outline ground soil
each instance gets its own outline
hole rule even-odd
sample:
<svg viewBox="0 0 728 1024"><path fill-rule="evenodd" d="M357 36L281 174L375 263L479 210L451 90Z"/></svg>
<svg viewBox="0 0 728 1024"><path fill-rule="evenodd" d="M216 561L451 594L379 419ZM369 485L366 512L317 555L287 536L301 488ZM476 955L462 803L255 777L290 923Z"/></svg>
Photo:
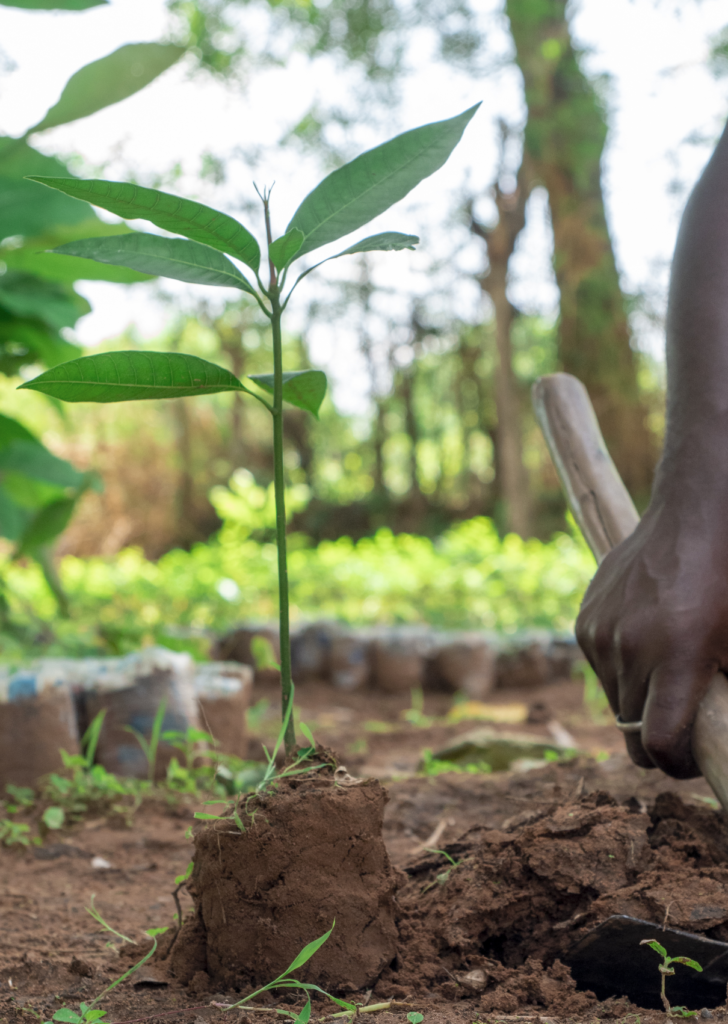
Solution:
<svg viewBox="0 0 728 1024"><path fill-rule="evenodd" d="M581 685L565 681L535 690L494 695L494 703L524 702L532 706L531 722L517 727L544 739L555 721L570 731L583 756L523 773L415 775L424 748L434 749L474 724L444 725L440 720L451 700L435 693L426 699L424 713L436 721L403 722L407 699L362 692L345 694L315 683L298 688L302 716L322 742L335 747L352 775L380 778L390 795L384 814L384 842L397 875L397 957L360 1001L392 1002L391 1010L372 1015L377 1024L407 1024L407 1012L423 1013L425 1024L623 1019L663 1022L662 1012L632 1006L625 999L601 1001L577 989L561 959L575 937L604 916L622 912L728 941L728 824L710 805L710 791L702 780L675 781L634 767L622 753L622 739L610 724L594 724L581 705ZM195 808L187 805L145 804L130 830L111 818L86 821L32 849L0 848L0 1022L48 1019L57 1007L92 998L137 959L145 946L144 929L172 924L174 877L185 870L193 850L187 834ZM169 961L151 960L104 1001L109 1022L261 1020L261 1013L224 1012L211 1003L232 1001L242 994L197 969L186 986L169 974ZM256 720L263 740L274 727L273 691L259 688ZM114 929L141 944L131 947L102 930L86 912L95 893L95 904ZM293 996L258 1001L260 1009L295 1007ZM193 913L193 899L184 888L180 894L184 914ZM337 1008L315 1002L317 1018ZM721 1008L708 1011L717 1022L728 1019ZM426 849L446 850L457 868L443 855Z"/></svg>

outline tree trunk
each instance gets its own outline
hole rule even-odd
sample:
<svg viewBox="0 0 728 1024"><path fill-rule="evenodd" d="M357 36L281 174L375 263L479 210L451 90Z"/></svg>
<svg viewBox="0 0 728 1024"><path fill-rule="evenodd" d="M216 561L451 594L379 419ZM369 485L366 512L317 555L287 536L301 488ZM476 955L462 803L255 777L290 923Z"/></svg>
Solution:
<svg viewBox="0 0 728 1024"><path fill-rule="evenodd" d="M559 355L562 368L580 378L588 388L611 454L631 493L641 503L648 497L656 456L656 443L646 424L646 409L640 397L635 356L630 345L631 334L605 215L600 166L607 130L603 106L594 88L580 68L566 17L567 0L506 0L506 10L516 48L516 59L524 80L528 116L524 145L536 175L548 191L554 238L554 268L560 292Z"/></svg>
<svg viewBox="0 0 728 1024"><path fill-rule="evenodd" d="M479 278L482 289L490 296L494 306L496 343L495 396L498 425L496 451L497 489L501 497L505 512L505 528L525 538L531 534L531 507L528 475L522 459L521 417L517 384L512 364L511 329L515 311L507 297L507 279L508 265L519 234L525 224L525 207L533 185L529 158L524 154L517 176L516 187L512 193L503 193L497 180L492 189L499 216L497 223L490 229L475 221L471 213L471 229L486 242L490 270ZM504 144L508 132L502 124L502 135Z"/></svg>

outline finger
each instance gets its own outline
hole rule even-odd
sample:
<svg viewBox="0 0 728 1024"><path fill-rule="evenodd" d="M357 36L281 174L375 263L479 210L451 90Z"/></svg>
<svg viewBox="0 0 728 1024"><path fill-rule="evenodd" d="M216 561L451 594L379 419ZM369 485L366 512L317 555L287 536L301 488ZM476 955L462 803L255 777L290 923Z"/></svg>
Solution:
<svg viewBox="0 0 728 1024"><path fill-rule="evenodd" d="M683 661L672 661L657 666L651 676L643 714L642 745L654 764L667 774L677 778L692 778L702 774L693 757L691 746L692 727L700 703L715 672L715 666L690 664Z"/></svg>
<svg viewBox="0 0 728 1024"><path fill-rule="evenodd" d="M623 723L639 723L643 718L643 710L647 695L650 675L649 648L645 641L649 631L643 628L634 615L629 628L623 627L616 632L615 645L619 698L619 714ZM652 769L656 766L643 745L640 731L624 732L626 748L632 761L640 767Z"/></svg>

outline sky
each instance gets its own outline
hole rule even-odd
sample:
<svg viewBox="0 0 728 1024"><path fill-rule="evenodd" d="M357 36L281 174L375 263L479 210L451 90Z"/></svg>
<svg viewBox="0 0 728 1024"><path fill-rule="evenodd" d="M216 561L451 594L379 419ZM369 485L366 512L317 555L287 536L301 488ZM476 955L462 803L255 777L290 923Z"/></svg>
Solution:
<svg viewBox="0 0 728 1024"><path fill-rule="evenodd" d="M668 269L681 209L728 112L728 80L715 82L704 66L709 40L728 20L725 0L583 0L575 6L572 27L576 41L587 49L587 71L610 76L604 87L610 113L610 131L603 168L609 222L625 290L647 292L658 314L664 305ZM192 75L185 60L136 96L85 119L33 137L34 144L49 153L81 156L77 169L87 175L122 179L130 170L147 182L181 164L181 176L168 189L196 197L238 216L255 231L261 231L252 182L274 184L274 219L280 233L305 193L319 181L323 171L312 158L276 144L318 98L349 95L355 116L358 76L325 59L313 67L297 55L283 67L250 71L245 91L231 89L205 75ZM511 65L478 81L439 65L432 55L432 38L414 32L411 57L417 68L403 84L403 102L379 135L371 125L355 123L340 136L353 154L411 126L453 115L482 99L482 106L447 165L363 233L392 228L422 235L418 253L383 254L373 262L373 278L398 292L381 298L383 315L402 312L407 294L429 295L432 257L440 257L453 272L445 303L450 311L475 320L488 312L470 274L482 267L481 244L452 229L452 210L463 192L486 193L498 158L495 125L498 116L518 125L524 114L520 75ZM170 25L163 0L112 0L110 5L78 13L33 11L0 7L0 131L15 136L40 119L76 69L125 43L163 38ZM151 338L164 329L176 309L191 309L196 297L188 286L164 282L174 306L158 300L156 285L127 288L90 281L79 285L94 309L78 323L75 339L92 346L134 324L140 337ZM550 238L545 198L534 195L512 268L511 299L523 309L553 317L558 299L550 265ZM332 371L341 405L363 410L366 393L351 325L325 321L309 332L312 360ZM493 53L507 54L510 46L498 0L483 0L481 17ZM230 160L227 182L201 181L198 174L204 152ZM659 357L663 348L659 326L637 321L638 343ZM245 30L251 45L266 32L262 10L245 9ZM325 302L331 294L319 274L309 277L313 294ZM330 263L329 280L357 274L356 266ZM292 303L292 326L303 326L304 302Z"/></svg>

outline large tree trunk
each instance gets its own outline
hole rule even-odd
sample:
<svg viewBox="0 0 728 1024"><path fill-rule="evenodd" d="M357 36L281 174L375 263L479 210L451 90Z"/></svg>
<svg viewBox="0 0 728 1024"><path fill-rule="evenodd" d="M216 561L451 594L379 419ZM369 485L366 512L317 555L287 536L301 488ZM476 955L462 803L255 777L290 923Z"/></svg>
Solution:
<svg viewBox="0 0 728 1024"><path fill-rule="evenodd" d="M548 191L554 238L554 268L560 292L559 355L563 369L578 376L589 389L608 447L630 491L640 503L648 497L656 456L656 443L646 424L646 410L638 392L636 359L630 345L630 329L605 216L600 163L607 133L604 108L592 85L580 69L566 14L567 0L506 0L506 10L516 48L516 59L524 78L528 120L525 131L525 150L532 161L535 173Z"/></svg>
<svg viewBox="0 0 728 1024"><path fill-rule="evenodd" d="M495 452L497 487L504 509L505 528L525 538L531 534L531 507L529 481L522 455L521 414L517 383L512 364L511 330L515 311L507 296L508 265L519 234L525 223L525 207L532 188L532 174L528 158L525 153L517 175L516 189L510 193L503 193L497 180L492 190L499 216L495 226L486 227L471 217L471 230L485 240L490 268L479 279L482 288L490 297L494 307L497 356L495 370L495 396L498 425ZM502 126L504 144L508 131Z"/></svg>

